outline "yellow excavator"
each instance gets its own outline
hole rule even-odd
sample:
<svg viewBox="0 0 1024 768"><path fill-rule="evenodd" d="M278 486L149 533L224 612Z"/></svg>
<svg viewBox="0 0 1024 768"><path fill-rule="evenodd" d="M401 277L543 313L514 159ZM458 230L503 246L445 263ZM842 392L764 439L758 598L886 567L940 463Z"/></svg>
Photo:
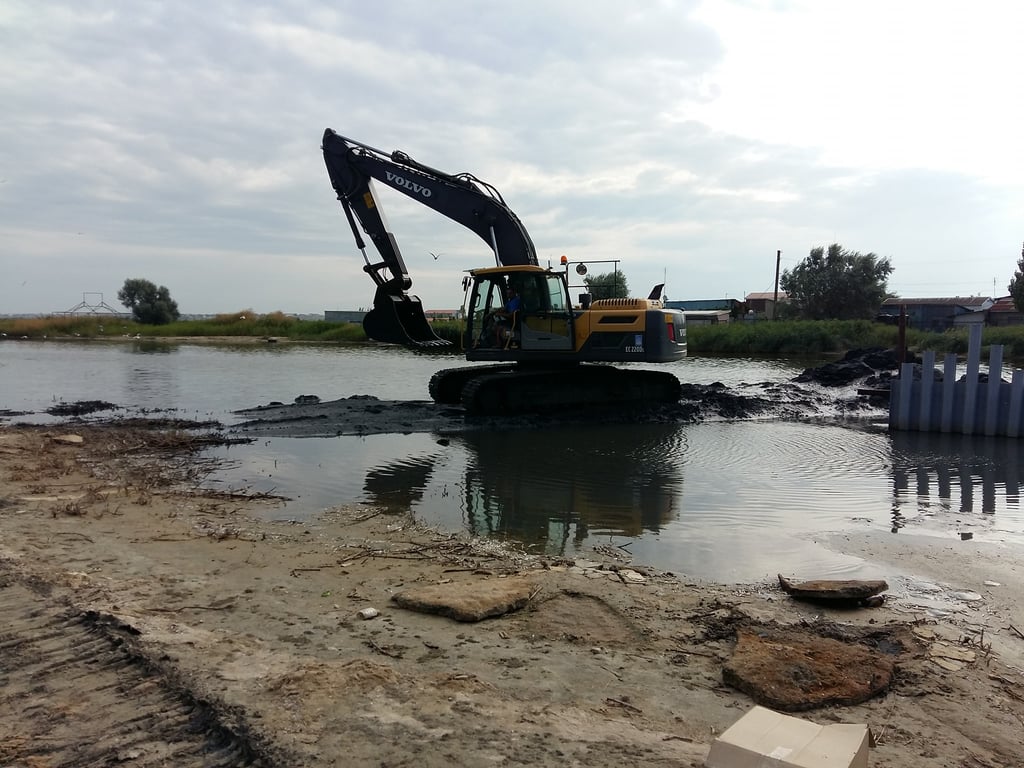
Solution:
<svg viewBox="0 0 1024 768"><path fill-rule="evenodd" d="M375 182L388 186L474 231L493 251L495 266L471 269L463 280L467 298L463 339L466 359L489 364L458 367L436 372L429 384L430 395L441 404L463 404L470 414L495 414L598 405L652 404L679 401L681 385L671 373L606 363L667 363L686 356L686 328L682 311L666 308L661 298L663 285L656 286L647 298L592 299L584 292L575 306L571 301L567 262L556 269L539 266L535 247L523 224L494 187L469 173L449 174L422 164L400 151L385 152L326 129L322 147L328 174L365 262L363 269L377 285L373 308L364 317L363 328L370 339L421 349L440 348L451 344L435 335L418 297L409 293L412 283L404 260L384 215ZM368 236L381 259L370 260L362 233Z"/></svg>

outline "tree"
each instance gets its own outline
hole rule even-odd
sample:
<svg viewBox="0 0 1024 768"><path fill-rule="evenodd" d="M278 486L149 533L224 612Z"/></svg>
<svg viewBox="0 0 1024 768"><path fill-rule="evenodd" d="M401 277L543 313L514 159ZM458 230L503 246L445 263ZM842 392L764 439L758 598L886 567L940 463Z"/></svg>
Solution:
<svg viewBox="0 0 1024 768"><path fill-rule="evenodd" d="M625 298L629 296L629 291L626 276L622 272L617 271L610 273L590 275L584 278L584 282L593 299Z"/></svg>
<svg viewBox="0 0 1024 768"><path fill-rule="evenodd" d="M874 253L864 254L842 248L840 244L832 243L826 251L821 247L812 249L809 256L791 270L785 270L781 276L780 287L787 292L790 301L802 318L809 319L869 319L876 316L884 300L889 297L887 281L893 269L889 259L877 257Z"/></svg>
<svg viewBox="0 0 1024 768"><path fill-rule="evenodd" d="M118 299L125 307L131 310L135 319L141 323L155 325L167 324L176 321L180 314L176 303L171 297L168 289L164 286L157 287L154 283L144 279L126 279L124 285L118 292Z"/></svg>
<svg viewBox="0 0 1024 768"><path fill-rule="evenodd" d="M1022 247L1021 257L1018 261L1018 267L1014 275L1007 288L1012 298L1014 306L1018 312L1024 312L1024 247Z"/></svg>

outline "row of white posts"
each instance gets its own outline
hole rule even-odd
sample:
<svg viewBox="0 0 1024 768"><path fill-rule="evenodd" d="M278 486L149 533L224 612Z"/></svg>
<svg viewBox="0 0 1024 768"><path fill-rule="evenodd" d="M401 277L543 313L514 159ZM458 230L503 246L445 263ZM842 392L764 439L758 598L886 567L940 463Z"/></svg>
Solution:
<svg viewBox="0 0 1024 768"><path fill-rule="evenodd" d="M991 345L987 383L979 383L982 326L970 327L966 374L961 382L957 380L957 355L951 352L945 356L942 381L934 381L936 353L932 351L922 353L921 378L914 380L914 365L906 362L901 365L899 379L893 383L890 395L889 425L891 429L1018 437L1024 434L1024 370L1014 369L1011 383L1002 382L1003 346Z"/></svg>

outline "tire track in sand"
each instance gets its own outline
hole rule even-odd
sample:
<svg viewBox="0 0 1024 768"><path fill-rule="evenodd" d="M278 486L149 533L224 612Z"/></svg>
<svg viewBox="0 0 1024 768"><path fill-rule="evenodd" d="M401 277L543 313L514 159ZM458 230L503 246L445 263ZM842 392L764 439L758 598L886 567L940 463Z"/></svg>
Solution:
<svg viewBox="0 0 1024 768"><path fill-rule="evenodd" d="M0 686L0 766L102 766L124 763L140 768L173 765L179 767L269 768L273 763L240 718L197 697L169 670L140 652L135 636L139 632L108 615L74 609L49 597L48 585L14 580L0 571Z"/></svg>

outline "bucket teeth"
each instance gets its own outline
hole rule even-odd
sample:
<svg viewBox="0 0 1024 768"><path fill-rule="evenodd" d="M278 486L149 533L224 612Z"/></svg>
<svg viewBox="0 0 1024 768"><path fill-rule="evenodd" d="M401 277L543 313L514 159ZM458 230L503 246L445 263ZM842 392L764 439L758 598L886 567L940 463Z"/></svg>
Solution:
<svg viewBox="0 0 1024 768"><path fill-rule="evenodd" d="M414 348L443 347L451 344L436 335L426 318L419 298L402 293L394 294L381 287L375 296L373 309L364 317L363 328L369 338L382 342L399 344Z"/></svg>

